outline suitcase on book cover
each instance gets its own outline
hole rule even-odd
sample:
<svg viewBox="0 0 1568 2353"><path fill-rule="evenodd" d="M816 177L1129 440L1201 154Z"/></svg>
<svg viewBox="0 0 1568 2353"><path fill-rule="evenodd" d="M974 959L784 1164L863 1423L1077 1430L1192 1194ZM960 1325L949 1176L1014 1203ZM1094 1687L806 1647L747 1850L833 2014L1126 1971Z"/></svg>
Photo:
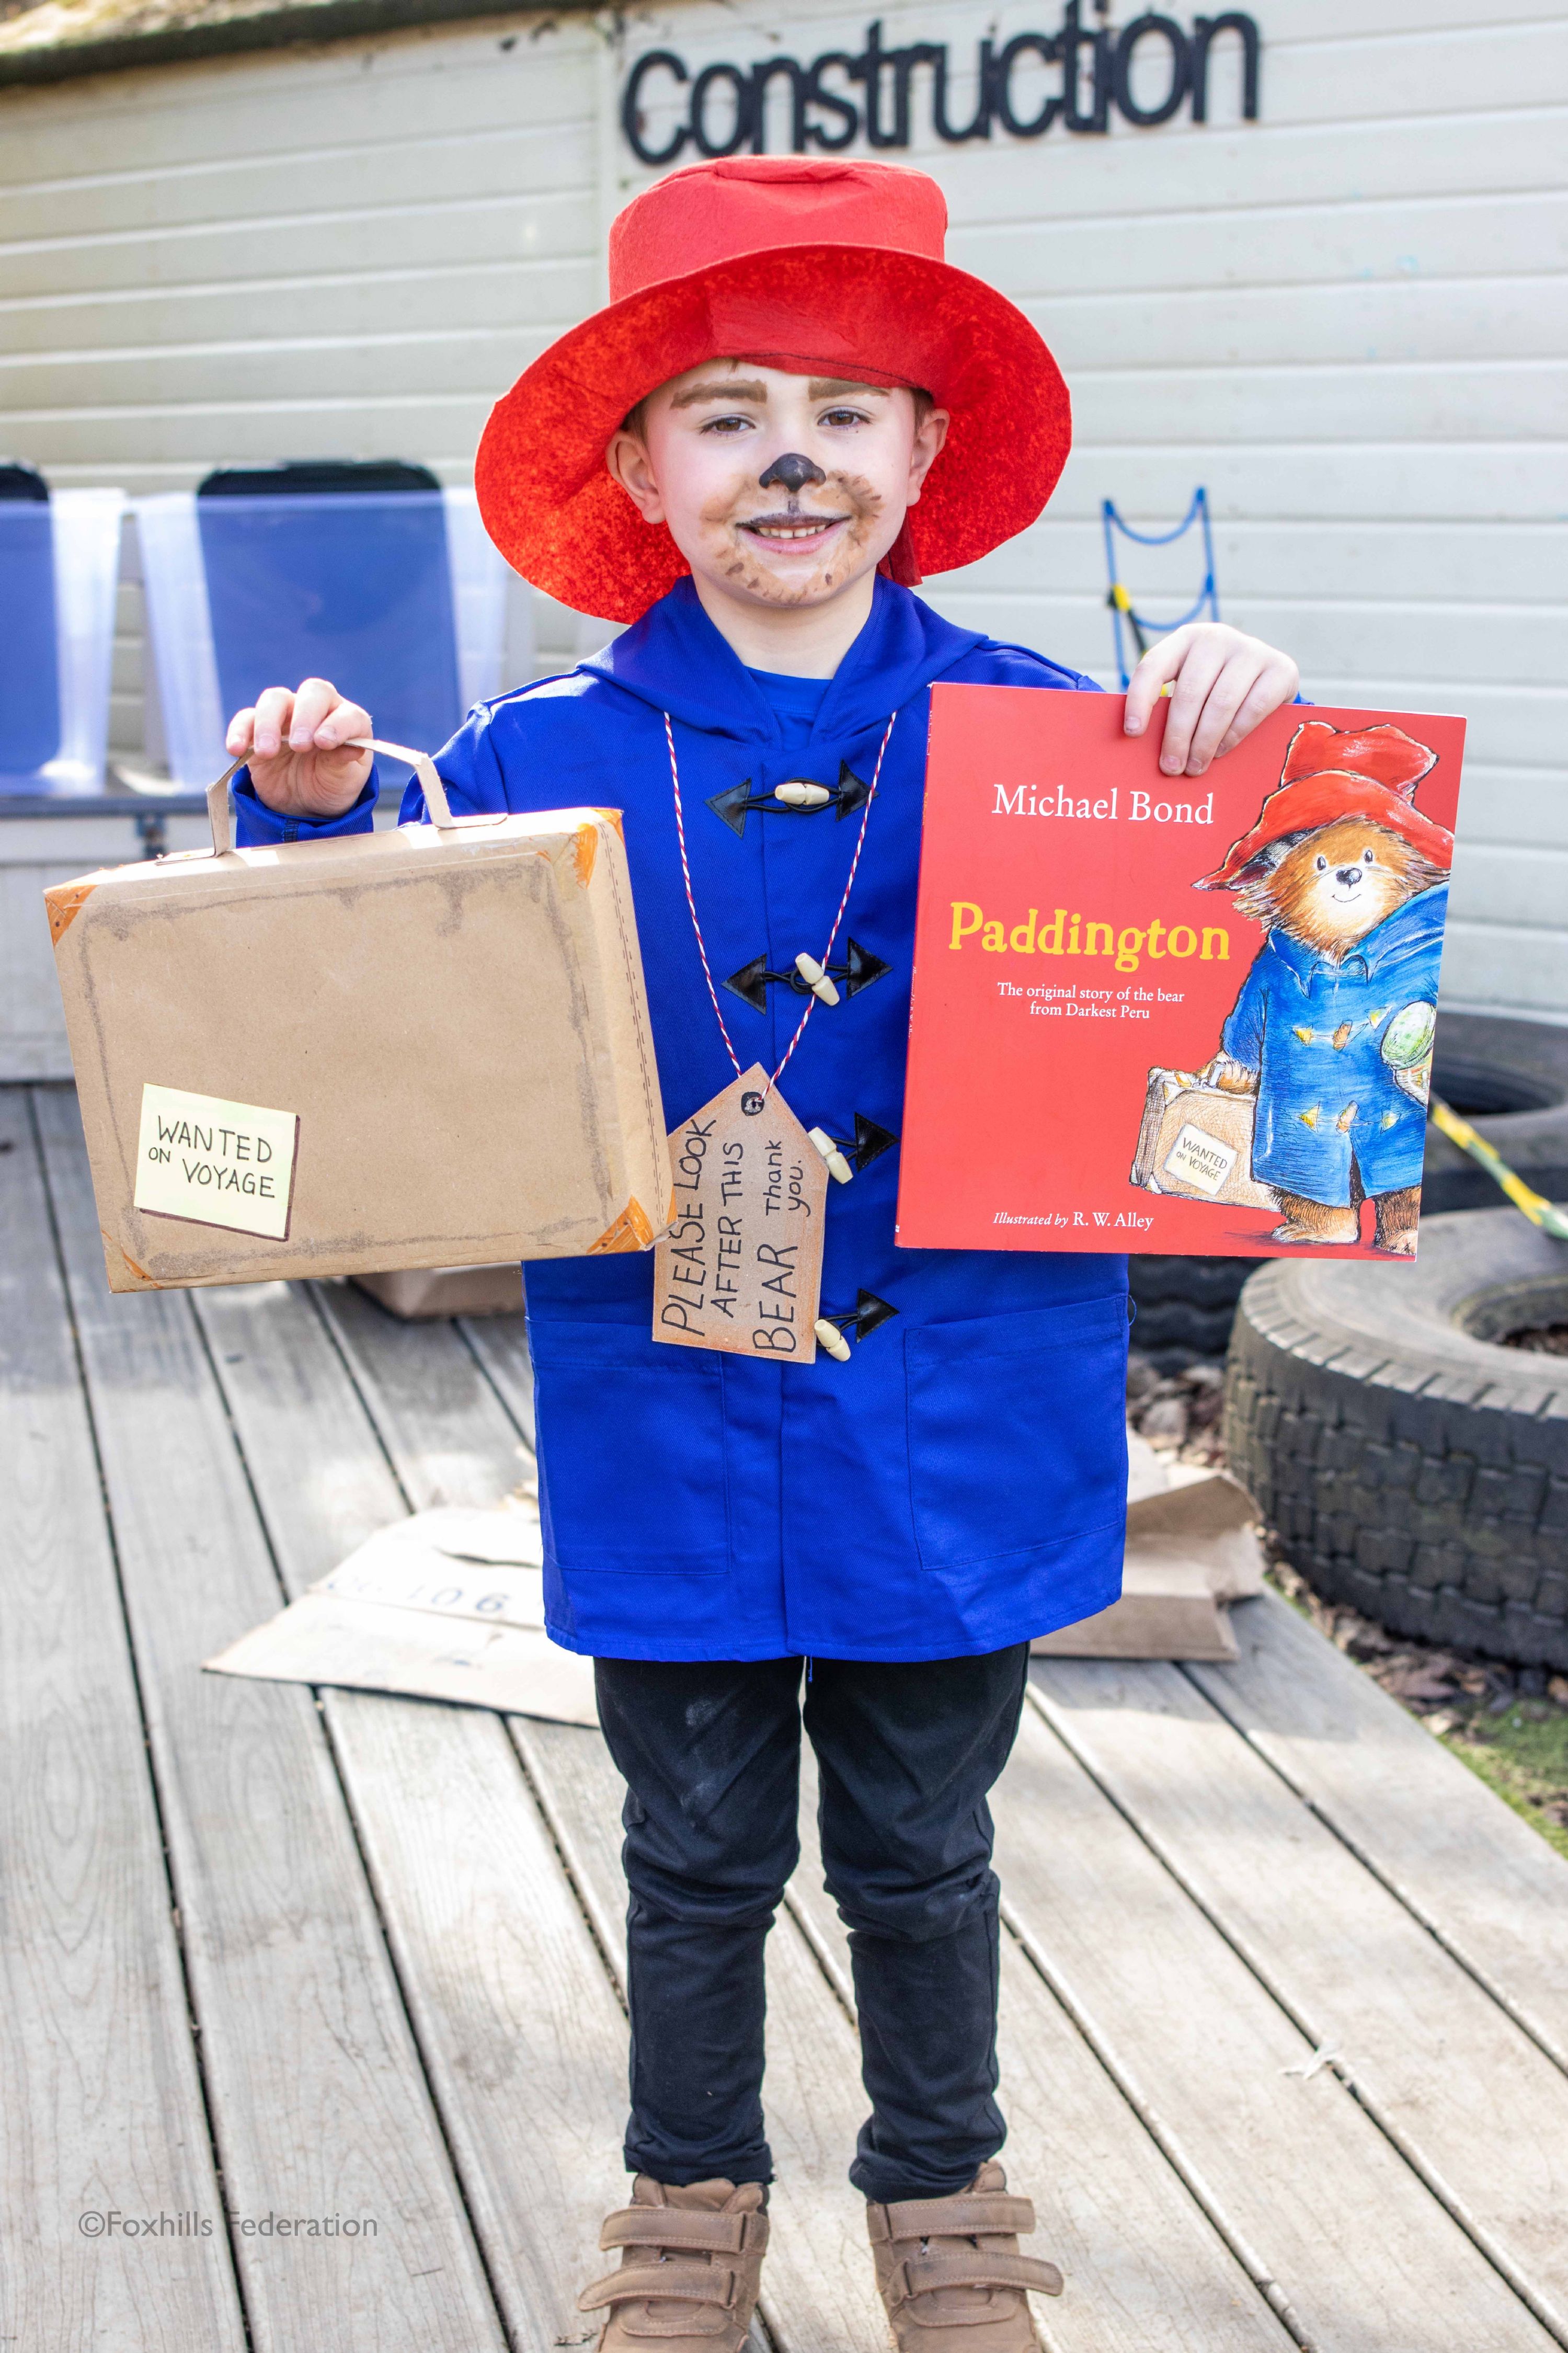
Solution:
<svg viewBox="0 0 1568 2353"><path fill-rule="evenodd" d="M1253 1179L1250 1164L1257 1097L1221 1089L1189 1072L1159 1068L1152 1069L1131 1182L1149 1191L1248 1208L1275 1208L1279 1201L1274 1189Z"/></svg>

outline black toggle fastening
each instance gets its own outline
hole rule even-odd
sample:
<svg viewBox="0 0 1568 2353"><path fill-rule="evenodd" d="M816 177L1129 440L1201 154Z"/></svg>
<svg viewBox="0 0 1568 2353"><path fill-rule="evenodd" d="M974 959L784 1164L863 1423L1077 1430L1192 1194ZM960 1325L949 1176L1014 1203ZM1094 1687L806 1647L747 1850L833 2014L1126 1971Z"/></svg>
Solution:
<svg viewBox="0 0 1568 2353"><path fill-rule="evenodd" d="M869 793L869 785L854 774L847 762L841 762L837 785L822 786L830 798L815 808L795 807L779 800L773 792L753 794L752 778L709 798L708 805L736 835L743 838L747 816L752 813L797 818L816 816L826 807L835 807L838 820L863 808ZM801 778L800 782L818 783L816 779Z"/></svg>
<svg viewBox="0 0 1568 2353"><path fill-rule="evenodd" d="M858 1112L855 1115L855 1134L853 1140L834 1136L830 1139L837 1150L854 1162L857 1174L860 1172L900 1143L900 1136Z"/></svg>
<svg viewBox="0 0 1568 2353"><path fill-rule="evenodd" d="M856 1310L848 1313L833 1313L825 1310L820 1320L834 1325L847 1335L861 1341L900 1313L896 1307L863 1288L858 1290Z"/></svg>
<svg viewBox="0 0 1568 2353"><path fill-rule="evenodd" d="M761 1014L767 1010L767 986L787 984L796 994L810 995L810 985L795 967L779 973L768 968L765 954L755 957L727 977L722 985ZM852 997L892 970L890 964L864 949L852 938L847 942L846 962L823 967L829 978L843 984L844 996Z"/></svg>

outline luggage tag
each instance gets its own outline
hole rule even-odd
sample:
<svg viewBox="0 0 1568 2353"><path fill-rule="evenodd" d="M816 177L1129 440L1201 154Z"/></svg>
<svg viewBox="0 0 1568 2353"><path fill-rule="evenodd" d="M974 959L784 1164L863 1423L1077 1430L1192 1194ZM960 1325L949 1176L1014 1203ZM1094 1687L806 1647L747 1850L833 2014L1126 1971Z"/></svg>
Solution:
<svg viewBox="0 0 1568 2353"><path fill-rule="evenodd" d="M669 1136L675 1205L673 1223L655 1249L653 1338L657 1341L804 1364L816 1361L828 1166L759 1063L752 1065Z"/></svg>
<svg viewBox="0 0 1568 2353"><path fill-rule="evenodd" d="M669 1136L675 1208L670 1227L655 1246L653 1340L800 1364L814 1363L819 1344L842 1361L850 1354L838 1320L821 1318L823 1228L829 1174L847 1182L849 1166L825 1130L806 1131L781 1096L777 1085L817 1004L837 1007L840 995L827 968L852 890L896 712L885 727L844 890L821 958L802 952L794 959L805 1005L780 1063L770 1078L758 1062L743 1070L720 1005L691 883L673 725L664 713L682 879L704 982L736 1080Z"/></svg>

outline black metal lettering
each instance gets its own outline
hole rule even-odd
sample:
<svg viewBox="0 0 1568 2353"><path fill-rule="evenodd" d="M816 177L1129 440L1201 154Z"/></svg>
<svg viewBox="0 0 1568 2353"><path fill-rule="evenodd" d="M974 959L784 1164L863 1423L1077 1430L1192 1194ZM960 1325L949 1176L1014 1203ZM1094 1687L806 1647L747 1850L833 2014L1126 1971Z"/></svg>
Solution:
<svg viewBox="0 0 1568 2353"><path fill-rule="evenodd" d="M896 118L891 131L883 126L881 107L883 69L891 66L896 72L902 52L881 49L881 20L875 20L868 26L867 47L852 67L855 78L865 85L867 92L865 130L868 143L875 148L893 148L909 144L907 81L903 90L903 121L901 129Z"/></svg>
<svg viewBox="0 0 1568 2353"><path fill-rule="evenodd" d="M1105 133L1109 127L1110 35L1103 28L1085 33L1080 26L1080 0L1068 0L1059 38L1063 67L1063 118L1067 130L1079 133ZM1087 111L1080 103L1082 78L1079 55L1085 47L1090 51L1089 80L1091 92Z"/></svg>
<svg viewBox="0 0 1568 2353"><path fill-rule="evenodd" d="M1191 57L1187 38L1181 26L1169 16L1150 11L1129 22L1118 39L1112 60L1112 97L1123 118L1139 127L1153 127L1173 118L1190 88ZM1140 42L1157 36L1167 43L1170 61L1170 80L1164 98L1152 109L1139 105L1131 92L1133 55Z"/></svg>
<svg viewBox="0 0 1568 2353"><path fill-rule="evenodd" d="M845 52L826 52L816 58L808 70L806 103L826 109L838 118L839 129L831 134L820 122L807 125L806 139L824 152L837 152L850 145L860 129L859 111L851 100L824 89L820 78L830 69L839 69L852 80L856 78L856 60Z"/></svg>
<svg viewBox="0 0 1568 2353"><path fill-rule="evenodd" d="M947 110L949 52L945 46L936 50L932 86L932 126L937 136L947 143L963 143L974 138L991 138L994 106L994 90L996 64L993 41L988 37L980 41L977 62L977 98L974 114L967 124L955 127L949 121Z"/></svg>
<svg viewBox="0 0 1568 2353"><path fill-rule="evenodd" d="M781 72L789 76L791 87L791 153L805 153L805 107L809 90L809 76L794 58L777 57L756 64L752 69L750 103L752 153L760 154L766 153L766 98L768 82Z"/></svg>
<svg viewBox="0 0 1568 2353"><path fill-rule="evenodd" d="M1242 12L1227 12L1215 17L1195 16L1191 42L1192 120L1196 123L1207 121L1207 79L1210 47L1216 37L1226 31L1236 31L1242 44L1243 86L1243 119L1250 121L1258 120L1261 34L1254 16Z"/></svg>
<svg viewBox="0 0 1568 2353"><path fill-rule="evenodd" d="M1036 117L1020 121L1012 107L1010 81L1016 58L1032 48L1047 64L1057 62L1062 55L1060 37L1025 33L1006 42L994 68L993 94L995 113L1008 132L1016 137L1029 138L1043 135L1062 111L1063 100L1059 95L1047 99Z"/></svg>
<svg viewBox="0 0 1568 2353"><path fill-rule="evenodd" d="M689 125L680 127L663 149L650 149L643 141L643 116L640 100L643 81L648 73L662 66L679 83L685 84L690 78L682 59L668 50L656 50L639 58L627 79L621 111L622 127L629 145L641 162L652 168L661 167L674 161L692 135Z"/></svg>
<svg viewBox="0 0 1568 2353"><path fill-rule="evenodd" d="M721 63L710 66L698 75L692 88L690 120L691 134L700 155L712 160L734 154L744 143L751 131L750 109L752 87L751 77L733 65ZM728 79L734 95L735 122L727 141L713 141L706 126L707 98L717 82Z"/></svg>

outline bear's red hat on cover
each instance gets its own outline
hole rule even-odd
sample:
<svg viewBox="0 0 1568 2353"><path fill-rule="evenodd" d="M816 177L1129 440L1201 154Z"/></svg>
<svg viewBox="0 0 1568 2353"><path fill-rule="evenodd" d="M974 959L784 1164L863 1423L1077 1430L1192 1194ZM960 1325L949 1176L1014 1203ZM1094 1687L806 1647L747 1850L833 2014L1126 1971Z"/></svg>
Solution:
<svg viewBox="0 0 1568 2353"><path fill-rule="evenodd" d="M663 384L710 360L736 358L793 373L925 390L951 417L949 435L885 566L905 583L972 562L1034 522L1054 489L1071 444L1069 396L1053 357L1030 321L997 290L944 260L946 204L934 180L916 171L861 160L734 156L674 172L637 197L614 222L609 239L610 304L553 343L494 406L480 444L474 480L484 522L504 556L526 579L574 609L609 619L635 620L689 569L665 526L648 526L604 465L607 441L637 403Z"/></svg>
<svg viewBox="0 0 1568 2353"><path fill-rule="evenodd" d="M1444 872L1451 868L1454 836L1413 807L1415 786L1436 764L1437 754L1390 723L1361 730L1338 730L1325 721L1310 721L1300 725L1287 750L1279 787L1266 798L1255 827L1232 845L1220 867L1193 887L1217 890L1234 887L1263 851L1286 837L1299 836L1345 818L1361 818L1403 839Z"/></svg>

